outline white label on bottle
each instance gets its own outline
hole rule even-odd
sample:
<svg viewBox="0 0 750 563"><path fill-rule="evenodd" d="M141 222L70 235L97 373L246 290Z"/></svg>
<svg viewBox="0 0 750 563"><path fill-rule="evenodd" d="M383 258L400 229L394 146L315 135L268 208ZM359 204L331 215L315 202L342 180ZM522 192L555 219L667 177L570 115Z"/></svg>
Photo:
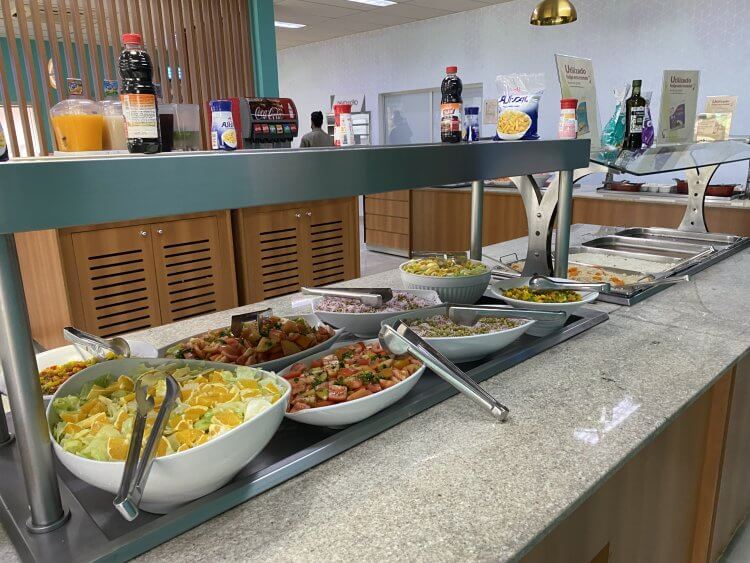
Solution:
<svg viewBox="0 0 750 563"><path fill-rule="evenodd" d="M645 105L644 106L631 108L630 112L630 116L629 133L642 133L644 124L645 116Z"/></svg>
<svg viewBox="0 0 750 563"><path fill-rule="evenodd" d="M154 139L159 137L158 130L158 120L155 95L149 94L123 94L121 97L123 114L125 118L127 130L128 139Z"/></svg>

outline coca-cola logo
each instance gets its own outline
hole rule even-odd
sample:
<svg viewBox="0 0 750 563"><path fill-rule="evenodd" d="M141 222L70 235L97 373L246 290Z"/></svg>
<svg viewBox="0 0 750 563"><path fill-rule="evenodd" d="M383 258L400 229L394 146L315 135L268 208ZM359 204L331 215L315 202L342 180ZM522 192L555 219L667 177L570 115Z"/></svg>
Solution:
<svg viewBox="0 0 750 563"><path fill-rule="evenodd" d="M281 107L275 106L270 107L256 107L253 112L253 115L256 120L281 120L284 113Z"/></svg>

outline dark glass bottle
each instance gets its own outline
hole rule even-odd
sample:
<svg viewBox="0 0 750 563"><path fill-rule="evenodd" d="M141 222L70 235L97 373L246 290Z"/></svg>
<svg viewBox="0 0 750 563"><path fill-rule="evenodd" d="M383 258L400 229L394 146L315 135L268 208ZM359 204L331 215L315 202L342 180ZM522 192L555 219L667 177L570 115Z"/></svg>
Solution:
<svg viewBox="0 0 750 563"><path fill-rule="evenodd" d="M153 154L161 151L161 141L159 131L158 108L156 92L152 79L153 69L150 57L144 46L140 34L128 33L122 36L124 47L119 59L118 64L122 84L121 95L123 114L125 118L128 138L128 150L132 153L140 153Z"/></svg>
<svg viewBox="0 0 750 563"><path fill-rule="evenodd" d="M462 139L462 129L463 125L462 110L462 83L460 79L457 75L457 67L451 66L446 68L446 77L442 80L441 91L440 118L441 142L459 143Z"/></svg>
<svg viewBox="0 0 750 563"><path fill-rule="evenodd" d="M623 149L632 150L639 150L642 146L642 137L645 121L646 101L641 95L641 80L633 80L631 97L626 100L626 127L623 145Z"/></svg>

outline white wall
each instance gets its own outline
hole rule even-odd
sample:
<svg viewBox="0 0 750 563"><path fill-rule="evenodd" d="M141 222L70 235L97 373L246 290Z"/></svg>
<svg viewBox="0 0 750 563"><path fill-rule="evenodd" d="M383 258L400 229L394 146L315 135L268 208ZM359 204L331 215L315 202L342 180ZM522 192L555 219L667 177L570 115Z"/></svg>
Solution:
<svg viewBox="0 0 750 563"><path fill-rule="evenodd" d="M442 17L282 50L278 56L281 95L293 97L302 117L317 109L328 110L331 94L365 94L372 115L374 144L380 143L378 96L382 93L439 86L446 65L457 65L463 83L483 83L485 98L496 95L495 75L516 72L545 72L548 90L542 99L540 111L540 136L556 138L560 94L553 54L557 53L593 58L602 123L608 119L614 106L612 88L624 82L641 77L645 90L654 90L653 115L657 117L663 69L701 69L700 111L706 95L733 94L741 96L732 129L733 134L750 134L750 66L746 58L750 44L750 0L574 0L580 18L574 24L552 27L529 26L529 16L537 0L516 0L501 4ZM301 123L301 134L309 128L309 123Z"/></svg>

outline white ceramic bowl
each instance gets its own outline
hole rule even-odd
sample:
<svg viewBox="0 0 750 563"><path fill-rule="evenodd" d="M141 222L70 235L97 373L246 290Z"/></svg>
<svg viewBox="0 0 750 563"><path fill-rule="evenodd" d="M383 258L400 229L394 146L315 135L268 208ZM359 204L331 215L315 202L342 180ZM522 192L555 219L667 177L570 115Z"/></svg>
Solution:
<svg viewBox="0 0 750 563"><path fill-rule="evenodd" d="M437 337L429 338L423 337L425 341L454 363L468 362L480 359L501 349L513 343L531 328L537 322L529 320L519 326L499 332L471 336L451 337ZM440 315L447 315L447 306L443 305L401 314L384 321L384 325L394 326L400 321L415 320Z"/></svg>
<svg viewBox="0 0 750 563"><path fill-rule="evenodd" d="M343 328L360 338L371 338L377 336L382 322L389 318L401 314L397 312L352 313L332 312L322 311L317 309L317 304L325 297L320 297L313 300L313 309L316 315L323 321L335 327ZM405 292L418 297L429 299L436 304L440 304L440 299L437 293L432 290L424 290L416 289L414 290L403 290Z"/></svg>
<svg viewBox="0 0 750 563"><path fill-rule="evenodd" d="M521 278L513 278L494 282L490 287L492 296L503 300L509 304L517 308L523 308L532 310L549 311L563 311L566 315L566 319L577 310L586 304L595 301L598 297L599 293L594 291L590 292L578 292L582 297L581 301L566 303L539 303L514 299L503 296L503 290L524 286L528 284L528 277ZM535 325L527 332L531 335L538 336L544 336L561 328L565 323L565 321L560 322L552 321L537 321ZM571 281L557 278L550 278L559 281Z"/></svg>
<svg viewBox="0 0 750 563"><path fill-rule="evenodd" d="M312 354L328 349L340 338L343 333L343 329L335 329L332 337L327 340L312 347L295 354L274 360L252 365L251 367L276 372L299 361L304 358ZM319 316L314 314L296 314L294 315L289 315L285 318L303 318L312 326L317 328L323 322ZM164 357L168 349L182 342L187 342L190 338L185 338L158 349L158 357ZM195 335L191 338L199 336L209 331L204 331Z"/></svg>
<svg viewBox="0 0 750 563"><path fill-rule="evenodd" d="M40 371L51 366L63 364L73 361L85 360L91 358L92 354L73 345L68 345L40 353L36 355L37 365ZM141 341L126 339L131 349L132 357L139 358L156 358L158 354L156 348L151 345ZM7 395L7 389L5 380L0 366L0 393ZM44 395L45 401L53 396L52 395Z"/></svg>
<svg viewBox="0 0 750 563"><path fill-rule="evenodd" d="M295 413L286 413L286 417L297 422L318 426L339 427L353 424L371 416L395 403L406 395L416 384L426 369L423 364L414 374L393 386L363 398L324 407L306 409ZM328 354L324 352L310 357L304 361L308 365L313 360L322 358ZM290 368L287 368L278 374L282 377L288 373ZM374 340L365 341L365 344L370 344L378 341Z"/></svg>
<svg viewBox="0 0 750 563"><path fill-rule="evenodd" d="M437 292L442 302L460 304L474 304L484 295L491 278L491 270L488 266L486 272L469 276L436 277L409 273L404 270L404 266L410 262L401 263L399 268L403 284L409 289L424 289L433 290Z"/></svg>
<svg viewBox="0 0 750 563"><path fill-rule="evenodd" d="M274 375L280 389L284 390L282 397L271 407L254 418L211 440L205 444L180 453L175 453L155 460L145 488L141 508L147 512L165 513L180 505L205 495L223 486L264 448L281 423L292 388L287 381ZM114 494L118 491L125 463L97 461L77 456L62 449L50 432L54 451L61 463L78 478L96 487ZM97 364L78 373L60 387L52 399L80 392L83 385L103 375L135 374L140 364L161 365L177 362L197 366L214 367L224 370L232 370L232 365L194 360L157 359L143 362L133 359L124 359ZM59 421L50 402L47 408L47 418L52 427Z"/></svg>
<svg viewBox="0 0 750 563"><path fill-rule="evenodd" d="M510 134L501 132L497 128L497 123L496 126L496 132L499 138L503 140L520 140L527 133L533 122L529 117L529 123L525 130L519 133ZM498 116L498 121L502 114L509 111L516 112L525 113L513 108L508 108L501 112Z"/></svg>

